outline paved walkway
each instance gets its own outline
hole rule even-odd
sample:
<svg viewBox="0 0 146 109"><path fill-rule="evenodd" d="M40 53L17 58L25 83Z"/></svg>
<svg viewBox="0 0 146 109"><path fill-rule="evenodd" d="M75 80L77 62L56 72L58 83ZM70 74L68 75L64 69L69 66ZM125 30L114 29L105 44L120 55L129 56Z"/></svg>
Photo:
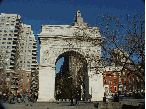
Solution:
<svg viewBox="0 0 146 109"><path fill-rule="evenodd" d="M5 108L6 109L95 109L94 105L92 104L94 103L80 103L79 105L71 106L67 106L71 104L69 103L34 103L33 106L30 106L30 102L28 106L27 105L26 107L24 103L14 103L16 104L3 103L3 104Z"/></svg>

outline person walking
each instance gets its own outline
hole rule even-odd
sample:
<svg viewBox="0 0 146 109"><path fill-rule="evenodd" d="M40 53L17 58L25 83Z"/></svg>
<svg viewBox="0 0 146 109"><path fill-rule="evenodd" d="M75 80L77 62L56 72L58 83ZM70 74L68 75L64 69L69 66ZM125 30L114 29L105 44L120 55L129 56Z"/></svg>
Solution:
<svg viewBox="0 0 146 109"><path fill-rule="evenodd" d="M76 96L76 105L80 104L80 100L79 102L80 99L79 92Z"/></svg>
<svg viewBox="0 0 146 109"><path fill-rule="evenodd" d="M22 102L26 103L25 102L25 93L24 93L22 98Z"/></svg>
<svg viewBox="0 0 146 109"><path fill-rule="evenodd" d="M11 91L10 93L9 100L9 104L11 104L12 103L13 95Z"/></svg>
<svg viewBox="0 0 146 109"><path fill-rule="evenodd" d="M113 99L113 93L112 95L112 101Z"/></svg>
<svg viewBox="0 0 146 109"><path fill-rule="evenodd" d="M32 93L30 98L31 104L30 102L30 106L33 106L34 100L34 95L35 97L34 93Z"/></svg>
<svg viewBox="0 0 146 109"><path fill-rule="evenodd" d="M2 99L3 97L3 101L5 104L6 98L6 94L4 92Z"/></svg>
<svg viewBox="0 0 146 109"><path fill-rule="evenodd" d="M35 101L37 101L37 96L38 96L37 92L35 92Z"/></svg>
<svg viewBox="0 0 146 109"><path fill-rule="evenodd" d="M13 102L15 99L15 94L13 94Z"/></svg>
<svg viewBox="0 0 146 109"><path fill-rule="evenodd" d="M20 93L18 93L17 98L17 102L20 103L21 97Z"/></svg>
<svg viewBox="0 0 146 109"><path fill-rule="evenodd" d="M28 106L28 95L29 94L25 93L25 105Z"/></svg>
<svg viewBox="0 0 146 109"><path fill-rule="evenodd" d="M93 95L89 94L89 100L91 104L91 100L92 96Z"/></svg>

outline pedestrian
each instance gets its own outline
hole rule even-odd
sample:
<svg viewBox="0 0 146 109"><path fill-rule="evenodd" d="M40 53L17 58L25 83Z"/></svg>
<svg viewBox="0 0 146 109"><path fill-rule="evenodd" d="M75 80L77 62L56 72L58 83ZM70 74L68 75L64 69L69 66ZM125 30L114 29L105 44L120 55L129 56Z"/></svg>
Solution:
<svg viewBox="0 0 146 109"><path fill-rule="evenodd" d="M12 103L13 95L11 91L10 93L9 100L9 104L11 104Z"/></svg>
<svg viewBox="0 0 146 109"><path fill-rule="evenodd" d="M22 102L26 103L25 102L25 92L23 95Z"/></svg>
<svg viewBox="0 0 146 109"><path fill-rule="evenodd" d="M17 102L20 103L21 97L20 93L18 93L17 98Z"/></svg>
<svg viewBox="0 0 146 109"><path fill-rule="evenodd" d="M3 97L3 101L5 104L6 98L6 94L4 92L2 99Z"/></svg>
<svg viewBox="0 0 146 109"><path fill-rule="evenodd" d="M13 94L13 102L15 99L15 94Z"/></svg>
<svg viewBox="0 0 146 109"><path fill-rule="evenodd" d="M91 104L91 100L92 96L93 95L89 94L89 100Z"/></svg>
<svg viewBox="0 0 146 109"><path fill-rule="evenodd" d="M80 100L79 102L80 99L79 92L76 96L76 105L80 104Z"/></svg>
<svg viewBox="0 0 146 109"><path fill-rule="evenodd" d="M28 106L28 95L29 94L25 93L25 105Z"/></svg>
<svg viewBox="0 0 146 109"><path fill-rule="evenodd" d="M35 92L35 101L37 101L37 96L38 96L37 92Z"/></svg>
<svg viewBox="0 0 146 109"><path fill-rule="evenodd" d="M112 95L112 101L113 99L113 93Z"/></svg>
<svg viewBox="0 0 146 109"><path fill-rule="evenodd" d="M33 106L34 100L34 95L35 97L34 93L32 93L30 98L31 104L30 102L30 106Z"/></svg>
<svg viewBox="0 0 146 109"><path fill-rule="evenodd" d="M85 99L85 95L83 91L82 98L84 102Z"/></svg>

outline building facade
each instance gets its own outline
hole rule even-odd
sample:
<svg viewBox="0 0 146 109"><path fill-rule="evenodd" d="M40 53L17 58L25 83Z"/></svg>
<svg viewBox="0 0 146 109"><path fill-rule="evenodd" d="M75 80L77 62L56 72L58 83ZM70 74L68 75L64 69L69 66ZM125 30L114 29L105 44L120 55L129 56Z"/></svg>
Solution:
<svg viewBox="0 0 146 109"><path fill-rule="evenodd" d="M127 94L132 93L143 92L145 91L144 84L143 85L141 80L138 76L131 74L130 75L128 70L124 70L123 72L122 67L109 66L105 68L103 72L103 81L104 93L107 95L112 95L112 94L114 95L116 93Z"/></svg>
<svg viewBox="0 0 146 109"><path fill-rule="evenodd" d="M37 73L38 75L38 70L37 51L37 42L34 35L32 30L31 29L31 25L27 25L22 23L22 20L20 15L15 14L11 14L1 13L0 18L1 18L0 23L0 62L0 69L4 69L5 73L6 73L8 69L10 72L14 72L17 76L18 71L19 73L26 72L31 72L29 76L34 78L34 77ZM33 81L29 82L32 83ZM34 88L37 89L39 88ZM19 81L18 79L17 81ZM35 72L35 75L34 74Z"/></svg>

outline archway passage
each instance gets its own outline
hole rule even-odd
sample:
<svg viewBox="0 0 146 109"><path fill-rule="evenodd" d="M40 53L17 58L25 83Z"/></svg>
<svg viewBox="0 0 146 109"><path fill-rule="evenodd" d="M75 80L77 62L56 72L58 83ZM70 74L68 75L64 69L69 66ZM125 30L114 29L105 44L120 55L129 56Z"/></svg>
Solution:
<svg viewBox="0 0 146 109"><path fill-rule="evenodd" d="M75 99L77 94L79 94L80 98L80 100L84 100L88 99L89 93L89 82L87 70L87 63L86 59L82 55L77 52L73 51L68 51L64 53L60 55L59 55L56 61L57 62L60 58L64 57L64 61L60 68L60 71L56 73L55 82L55 92L56 100L63 99L71 99L71 98Z"/></svg>

